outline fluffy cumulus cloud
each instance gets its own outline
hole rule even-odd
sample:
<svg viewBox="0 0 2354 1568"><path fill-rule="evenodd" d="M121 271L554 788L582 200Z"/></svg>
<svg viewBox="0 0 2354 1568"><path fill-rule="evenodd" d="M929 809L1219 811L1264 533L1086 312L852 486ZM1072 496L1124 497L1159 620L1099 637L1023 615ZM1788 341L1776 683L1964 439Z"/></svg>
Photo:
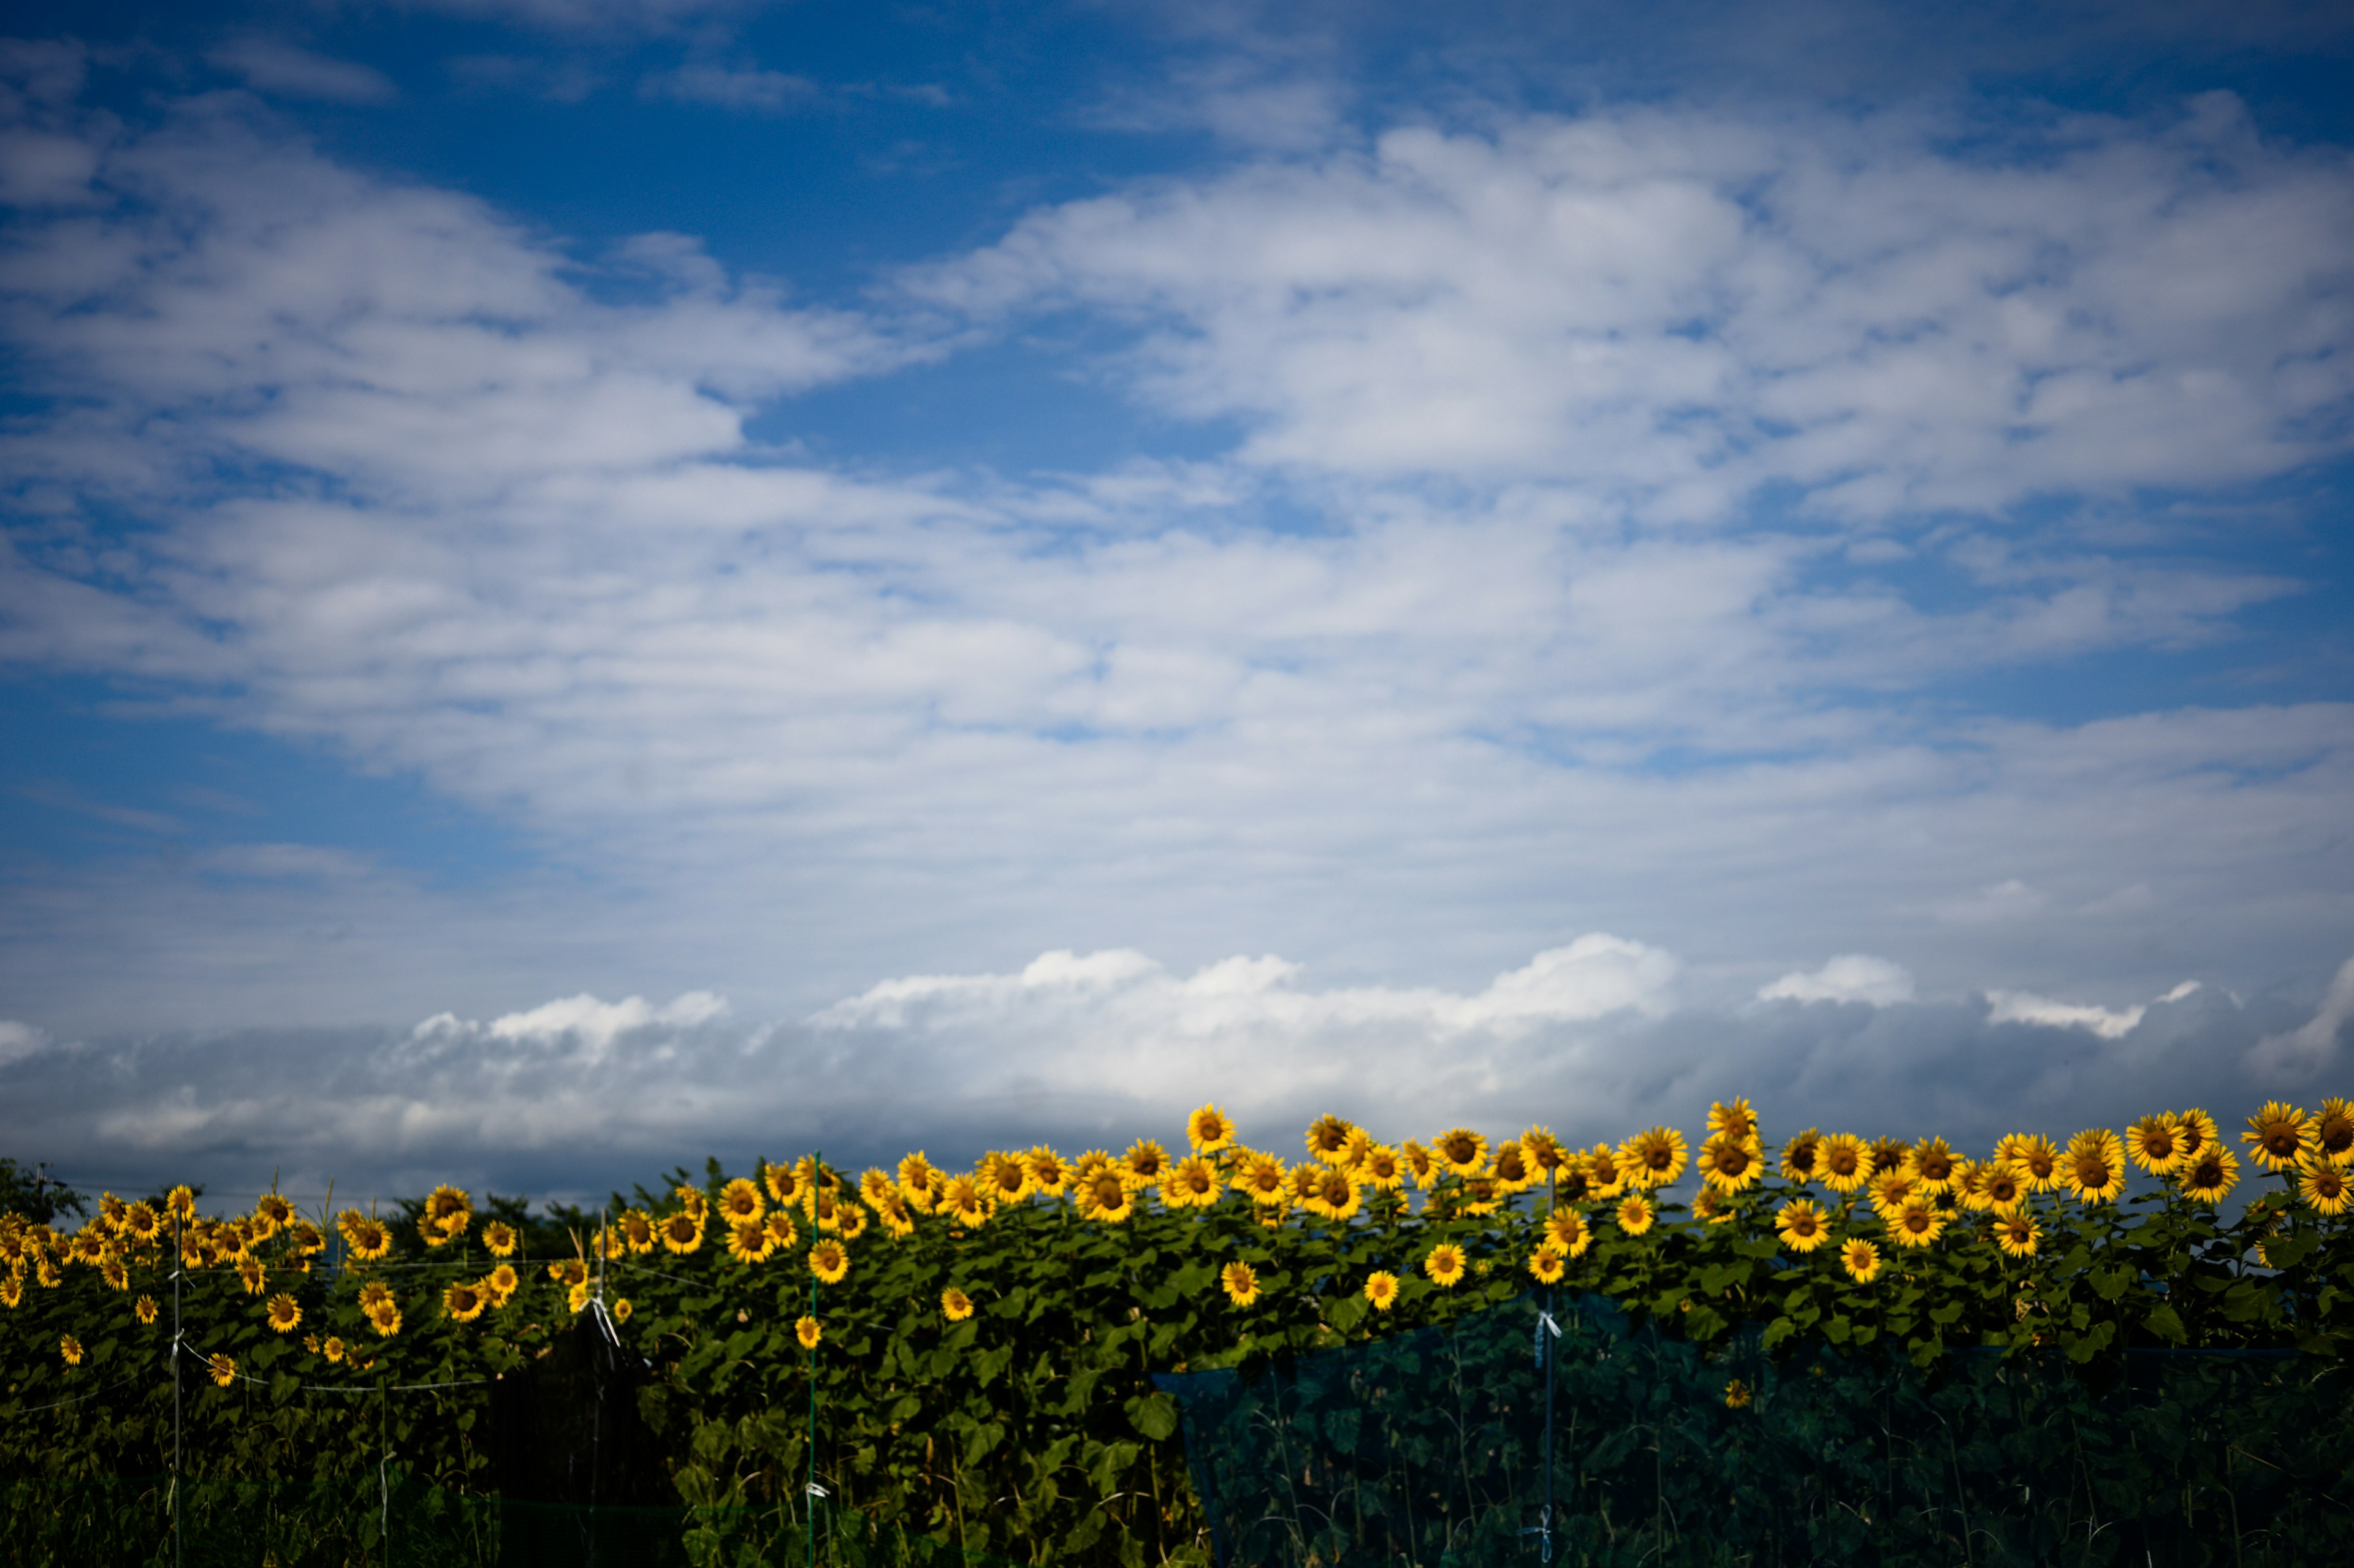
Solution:
<svg viewBox="0 0 2354 1568"><path fill-rule="evenodd" d="M1817 971L1793 971L1760 989L1756 996L1762 1001L1856 1002L1882 1005L1912 1001L1915 986L1911 973L1901 966L1872 955L1851 954L1833 957Z"/></svg>

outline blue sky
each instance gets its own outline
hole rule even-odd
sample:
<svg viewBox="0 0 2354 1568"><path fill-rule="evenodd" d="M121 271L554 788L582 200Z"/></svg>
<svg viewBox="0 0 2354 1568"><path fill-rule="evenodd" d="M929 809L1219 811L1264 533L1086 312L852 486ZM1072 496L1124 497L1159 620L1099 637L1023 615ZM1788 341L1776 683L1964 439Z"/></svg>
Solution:
<svg viewBox="0 0 2354 1568"><path fill-rule="evenodd" d="M126 1182L171 1171L579 1190L697 1154L1130 1137L1216 1095L1271 1143L1329 1107L1406 1137L1426 1120L1551 1121L1591 1139L1746 1092L1776 1119L1977 1136L2125 1118L2146 1092L2215 1103L2338 1090L2354 993L2354 29L2333 6L1511 5L764 5L750 0L295 0L259 5L78 5L64 28L26 15L0 57L0 1141Z"/></svg>

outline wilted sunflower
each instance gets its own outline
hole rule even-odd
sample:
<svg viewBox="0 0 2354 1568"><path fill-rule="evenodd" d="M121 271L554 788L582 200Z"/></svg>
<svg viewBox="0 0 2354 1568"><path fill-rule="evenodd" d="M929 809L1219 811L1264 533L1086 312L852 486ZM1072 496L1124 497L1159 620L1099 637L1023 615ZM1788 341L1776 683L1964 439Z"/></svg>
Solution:
<svg viewBox="0 0 2354 1568"><path fill-rule="evenodd" d="M1159 1184L1169 1165L1168 1153L1158 1141L1150 1139L1138 1139L1123 1158L1120 1166L1124 1179L1135 1189L1140 1191Z"/></svg>
<svg viewBox="0 0 2354 1568"><path fill-rule="evenodd" d="M485 1277L484 1285L493 1307L503 1307L514 1295L520 1286L519 1275L512 1264L501 1262Z"/></svg>
<svg viewBox="0 0 2354 1568"><path fill-rule="evenodd" d="M269 1326L274 1330L281 1333L290 1332L300 1324L302 1319L302 1309L291 1293L280 1292L270 1298L266 1306L266 1314Z"/></svg>
<svg viewBox="0 0 2354 1568"><path fill-rule="evenodd" d="M2179 1169L2177 1180L2186 1196L2211 1204L2221 1202L2236 1183L2239 1171L2238 1161L2232 1153L2217 1141L2211 1144Z"/></svg>
<svg viewBox="0 0 2354 1568"><path fill-rule="evenodd" d="M1548 1215L1545 1223L1546 1241L1572 1259L1582 1257L1592 1243L1592 1234L1583 1215L1574 1210L1564 1209Z"/></svg>
<svg viewBox="0 0 2354 1568"><path fill-rule="evenodd" d="M248 1294L260 1295L264 1291L268 1269L257 1259L247 1255L239 1260L237 1269L242 1287Z"/></svg>
<svg viewBox="0 0 2354 1568"><path fill-rule="evenodd" d="M1235 1123L1214 1103L1204 1105L1191 1113L1187 1120L1187 1139L1191 1150L1197 1154L1204 1154L1227 1148L1234 1142L1235 1132Z"/></svg>
<svg viewBox="0 0 2354 1568"><path fill-rule="evenodd" d="M1164 1205L1172 1209L1214 1206L1218 1200L1222 1185L1218 1171L1208 1159L1195 1155L1187 1157L1170 1167L1161 1185L1161 1194Z"/></svg>
<svg viewBox="0 0 2354 1568"><path fill-rule="evenodd" d="M746 1218L733 1222L728 1228L727 1253L737 1262L751 1265L765 1263L773 1253L777 1245L776 1239L769 1231L764 1220Z"/></svg>
<svg viewBox="0 0 2354 1568"><path fill-rule="evenodd" d="M1072 1166L1049 1146L1042 1144L1033 1148L1023 1157L1032 1180L1034 1191L1040 1195L1052 1199L1061 1199L1069 1188L1072 1178Z"/></svg>
<svg viewBox="0 0 2354 1568"><path fill-rule="evenodd" d="M1499 1145L1493 1157L1490 1176L1500 1192L1508 1195L1524 1191L1536 1181L1536 1174L1517 1139Z"/></svg>
<svg viewBox="0 0 2354 1568"><path fill-rule="evenodd" d="M2124 1189L2126 1174L2125 1147L2116 1134L2105 1128L2082 1130L2069 1140L2061 1167L2062 1182L2081 1202L2088 1203L2106 1202L2116 1197Z"/></svg>
<svg viewBox="0 0 2354 1568"><path fill-rule="evenodd" d="M2302 1110L2281 1101L2267 1101L2257 1113L2248 1118L2248 1129L2241 1134L2241 1143L2250 1146L2254 1159L2268 1171L2277 1171L2294 1167L2311 1143L2315 1121Z"/></svg>
<svg viewBox="0 0 2354 1568"><path fill-rule="evenodd" d="M822 1281L828 1284L838 1283L846 1277L849 1269L849 1256L846 1249L837 1241L827 1239L821 1242L808 1253L808 1263L812 1273Z"/></svg>
<svg viewBox="0 0 2354 1568"><path fill-rule="evenodd" d="M2134 1163L2148 1173L2160 1175L2170 1174L2179 1164L2185 1153L2179 1118L2170 1112L2159 1112L2139 1118L2128 1126L2125 1140L2127 1155Z"/></svg>
<svg viewBox="0 0 2354 1568"><path fill-rule="evenodd" d="M2344 1166L2354 1163L2354 1103L2343 1097L2332 1097L2324 1100L2315 1120L2312 1134L2314 1145L2322 1157L2334 1165Z"/></svg>
<svg viewBox="0 0 2354 1568"><path fill-rule="evenodd" d="M1730 1224L1736 1216L1736 1211L1730 1197L1719 1189L1704 1185L1694 1196L1691 1205L1693 1217L1711 1224Z"/></svg>
<svg viewBox="0 0 2354 1568"><path fill-rule="evenodd" d="M1102 1169L1084 1181L1077 1191L1078 1208L1082 1218L1108 1224L1122 1224L1134 1214L1135 1192L1124 1179L1120 1167L1116 1163Z"/></svg>
<svg viewBox="0 0 2354 1568"><path fill-rule="evenodd" d="M1467 1178L1479 1173L1484 1166L1488 1147L1485 1138L1475 1130L1459 1127L1448 1130L1435 1140L1432 1150L1447 1172L1459 1178Z"/></svg>
<svg viewBox="0 0 2354 1568"><path fill-rule="evenodd" d="M1766 1169L1762 1150L1756 1142L1719 1134L1703 1144L1694 1165L1708 1185L1728 1193L1742 1192L1755 1184Z"/></svg>
<svg viewBox="0 0 2354 1568"><path fill-rule="evenodd" d="M973 1315L974 1306L969 1296L960 1289L951 1287L943 1290L939 1300L944 1319L952 1323L965 1320Z"/></svg>
<svg viewBox="0 0 2354 1568"><path fill-rule="evenodd" d="M690 1255L700 1249L705 1238L705 1221L701 1214L683 1210L663 1217L657 1228L663 1248L674 1255Z"/></svg>
<svg viewBox="0 0 2354 1568"><path fill-rule="evenodd" d="M1527 1263L1527 1268L1532 1277L1541 1284L1553 1285L1562 1279L1565 1267L1565 1255L1549 1243L1541 1243L1532 1252Z"/></svg>
<svg viewBox="0 0 2354 1568"><path fill-rule="evenodd" d="M719 1196L718 1206L722 1217L728 1222L758 1221L766 1214L766 1202L755 1181L739 1176L724 1184Z"/></svg>
<svg viewBox="0 0 2354 1568"><path fill-rule="evenodd" d="M1318 1118L1310 1127L1303 1137L1306 1149L1313 1159L1327 1165L1336 1165L1344 1159L1350 1133L1354 1129L1352 1124L1339 1117L1328 1115Z"/></svg>
<svg viewBox="0 0 2354 1568"><path fill-rule="evenodd" d="M1731 1102L1713 1102L1708 1114L1707 1124L1712 1134L1742 1142L1755 1141L1759 1138L1759 1124L1749 1103L1744 1097L1737 1097Z"/></svg>
<svg viewBox="0 0 2354 1568"><path fill-rule="evenodd" d="M209 1357L207 1364L210 1374L217 1386L228 1388L234 1383L238 1375L236 1360L225 1353L215 1353Z"/></svg>
<svg viewBox="0 0 2354 1568"><path fill-rule="evenodd" d="M59 1353L68 1366L79 1366L84 1359L85 1351L78 1339L70 1333L61 1336L59 1342Z"/></svg>
<svg viewBox="0 0 2354 1568"><path fill-rule="evenodd" d="M345 1358L347 1348L345 1342L339 1337L330 1336L322 1343L322 1353L330 1363L341 1363Z"/></svg>
<svg viewBox="0 0 2354 1568"><path fill-rule="evenodd" d="M1823 1139L1819 1129L1810 1127L1797 1134L1786 1143L1779 1160L1780 1173L1785 1179L1803 1183L1814 1180L1819 1168Z"/></svg>
<svg viewBox="0 0 2354 1568"><path fill-rule="evenodd" d="M1648 1200L1638 1194L1628 1194L1620 1200L1615 1211L1615 1218L1621 1232L1629 1236L1640 1236L1651 1229L1656 1220L1656 1212Z"/></svg>
<svg viewBox="0 0 2354 1568"><path fill-rule="evenodd" d="M1363 1297L1376 1310L1386 1311L1394 1305L1400 1292L1400 1282L1396 1275L1386 1271L1374 1271L1368 1276L1363 1289Z"/></svg>
<svg viewBox="0 0 2354 1568"><path fill-rule="evenodd" d="M1619 1163L1628 1171L1633 1181L1646 1190L1670 1184L1682 1175L1687 1164L1687 1144L1680 1132L1663 1126L1656 1126L1629 1137L1618 1149Z"/></svg>
<svg viewBox="0 0 2354 1568"><path fill-rule="evenodd" d="M142 1295L135 1302L134 1312L140 1323L151 1325L156 1321L159 1312L159 1306L153 1295Z"/></svg>
<svg viewBox="0 0 2354 1568"><path fill-rule="evenodd" d="M1249 1308L1258 1299L1262 1292L1256 1272L1248 1262L1238 1260L1225 1264L1220 1274L1221 1283L1232 1305L1237 1308Z"/></svg>
<svg viewBox="0 0 2354 1568"><path fill-rule="evenodd" d="M1869 1284L1877 1277L1882 1266L1878 1248L1868 1240L1854 1238L1844 1244L1841 1253L1842 1266L1850 1278L1859 1284Z"/></svg>
<svg viewBox="0 0 2354 1568"><path fill-rule="evenodd" d="M814 1351L822 1337L822 1328L820 1319L812 1316L804 1315L796 1319L795 1330L796 1338L805 1351Z"/></svg>
<svg viewBox="0 0 2354 1568"><path fill-rule="evenodd" d="M2309 1158L2300 1170L2297 1188L2306 1202L2319 1213L2332 1216L2343 1213L2349 1206L2349 1181L2345 1169L2323 1158Z"/></svg>
<svg viewBox="0 0 2354 1568"><path fill-rule="evenodd" d="M1399 1151L1401 1161L1418 1187L1428 1189L1437 1178L1441 1168L1437 1157L1426 1147L1417 1141L1409 1139L1400 1146Z"/></svg>
<svg viewBox="0 0 2354 1568"><path fill-rule="evenodd" d="M2023 1212L2013 1212L1998 1217L1994 1226L1994 1236L2000 1249L2006 1255L2021 1258L2034 1255L2040 1244L2041 1229L2032 1216Z"/></svg>
<svg viewBox="0 0 2354 1568"><path fill-rule="evenodd" d="M1467 1259L1462 1248L1451 1243L1442 1243L1433 1248L1424 1260L1424 1271L1432 1281L1443 1287L1452 1287L1463 1278L1467 1270Z"/></svg>
<svg viewBox="0 0 2354 1568"><path fill-rule="evenodd" d="M442 1296L443 1315L455 1322L471 1322L479 1318L488 1304L488 1294L478 1282L456 1281L445 1287Z"/></svg>
<svg viewBox="0 0 2354 1568"><path fill-rule="evenodd" d="M1829 1221L1826 1213L1810 1200L1798 1198L1787 1202L1776 1211L1775 1224L1779 1241L1793 1251L1804 1254L1818 1250L1829 1237Z"/></svg>
<svg viewBox="0 0 2354 1568"><path fill-rule="evenodd" d="M1927 1196L1916 1194L1903 1200L1885 1219L1891 1235L1899 1245L1914 1247L1925 1247L1935 1243L1943 1232L1945 1217Z"/></svg>
<svg viewBox="0 0 2354 1568"><path fill-rule="evenodd" d="M1627 1187L1629 1172L1613 1147L1606 1143L1596 1143L1583 1160L1588 1185L1587 1196L1597 1201L1617 1198Z"/></svg>
<svg viewBox="0 0 2354 1568"><path fill-rule="evenodd" d="M1843 1194L1852 1192L1868 1180L1871 1173L1869 1154L1861 1139L1853 1134L1840 1133L1826 1136L1820 1143L1818 1178L1831 1191Z"/></svg>

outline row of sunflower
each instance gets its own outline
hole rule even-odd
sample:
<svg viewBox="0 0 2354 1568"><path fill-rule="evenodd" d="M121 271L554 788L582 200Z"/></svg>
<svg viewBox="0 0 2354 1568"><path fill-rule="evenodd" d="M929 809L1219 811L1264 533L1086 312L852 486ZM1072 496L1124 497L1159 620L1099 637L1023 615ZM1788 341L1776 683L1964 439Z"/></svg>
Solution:
<svg viewBox="0 0 2354 1568"><path fill-rule="evenodd" d="M446 1185L392 1212L298 1208L273 1192L238 1215L209 1214L186 1186L127 1202L107 1195L74 1231L0 1215L0 1336L8 1371L0 1466L62 1454L135 1468L139 1442L155 1445L174 1321L216 1387L208 1412L238 1462L362 1468L373 1437L338 1390L456 1383L405 1401L419 1467L454 1487L483 1484L479 1381L520 1372L591 1318L652 1364L639 1400L677 1499L794 1505L808 1455L801 1424L771 1416L821 1395L820 1463L833 1496L875 1518L999 1552L1024 1544L1087 1559L1107 1530L1189 1551L1199 1528L1172 1444L1176 1414L1150 1372L1248 1361L1448 1319L1536 1286L1596 1291L1671 1332L1707 1343L1755 1324L1769 1348L1795 1340L1883 1346L1923 1363L1963 1344L2093 1360L2129 1345L2279 1346L2336 1355L2354 1332L2354 1244L2347 1223L2354 1107L2333 1097L2315 1111L2265 1103L2231 1147L2204 1110L2158 1114L2061 1140L2021 1132L1973 1157L1935 1136L1903 1141L1809 1128L1771 1142L1747 1101L1716 1103L1698 1139L1664 1126L1580 1149L1535 1126L1497 1140L1469 1128L1391 1144L1336 1116L1308 1127L1297 1160L1249 1145L1214 1105L1189 1116L1180 1145L1141 1138L1122 1151L993 1150L962 1170L914 1154L854 1176L811 1158L670 1177L594 1213L546 1213ZM60 1404L127 1374L132 1392Z"/></svg>

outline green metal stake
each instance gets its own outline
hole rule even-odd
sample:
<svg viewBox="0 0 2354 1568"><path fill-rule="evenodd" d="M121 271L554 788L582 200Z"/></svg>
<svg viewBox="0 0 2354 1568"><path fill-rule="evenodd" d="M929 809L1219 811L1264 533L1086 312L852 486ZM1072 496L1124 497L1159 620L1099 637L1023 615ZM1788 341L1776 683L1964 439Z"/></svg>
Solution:
<svg viewBox="0 0 2354 1568"><path fill-rule="evenodd" d="M808 1455L808 1478L804 1499L807 1510L807 1553L809 1568L815 1568L815 1514L818 1494L816 1479L817 1393L814 1343L806 1348L810 1385ZM817 1209L817 1183L822 1180L823 1170L822 1151L813 1151L810 1212L814 1237ZM817 1280L812 1270L810 1286L810 1318L816 1319Z"/></svg>

